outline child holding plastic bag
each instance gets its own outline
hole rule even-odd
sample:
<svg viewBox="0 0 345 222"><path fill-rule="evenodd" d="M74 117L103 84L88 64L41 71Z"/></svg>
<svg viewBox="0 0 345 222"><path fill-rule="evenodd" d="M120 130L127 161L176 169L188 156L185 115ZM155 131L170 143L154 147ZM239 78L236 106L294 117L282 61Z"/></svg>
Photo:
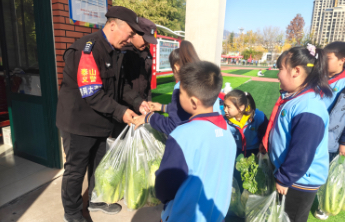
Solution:
<svg viewBox="0 0 345 222"><path fill-rule="evenodd" d="M329 150L329 162L331 163L334 158L338 155L345 155L345 121L342 121L343 116L345 115L345 111L343 108L345 104L345 72L344 68L345 58L345 42L332 42L324 48L328 58L328 82L332 89L333 97L325 98L323 99L330 114L329 133L328 152ZM319 209L314 212L315 217L322 220L326 220L328 217L323 211Z"/></svg>
<svg viewBox="0 0 345 222"><path fill-rule="evenodd" d="M345 122L341 120L345 113L343 108L345 104L345 71L344 67L345 61L345 42L334 42L327 45L324 50L327 54L328 60L328 66L329 78L328 82L332 90L332 97L328 98L322 98L327 107L330 114L329 137L329 145L330 163L338 154L345 156Z"/></svg>
<svg viewBox="0 0 345 222"><path fill-rule="evenodd" d="M242 153L246 157L250 156L253 152L256 155L259 151L259 147L264 150L262 143L262 139L265 133L267 128L268 120L265 114L261 111L256 108L255 102L253 98L250 93L239 90L233 90L225 95L224 102L224 110L230 130L236 142L237 148L237 156Z"/></svg>
<svg viewBox="0 0 345 222"><path fill-rule="evenodd" d="M237 147L237 157L241 154L248 158L252 154L257 155L259 151L259 147L264 150L262 143L262 139L266 131L267 126L268 122L267 118L264 113L256 108L255 102L250 93L239 90L233 90L225 95L224 100L224 109L225 115L230 131L234 137ZM238 182L240 188L241 194L243 191L243 183L241 179L241 175L239 171L235 169L234 176Z"/></svg>
<svg viewBox="0 0 345 222"><path fill-rule="evenodd" d="M307 221L310 209L315 198L316 193L320 186L326 182L328 174L328 130L329 118L326 106L322 100L321 95L328 97L332 96L327 77L327 61L323 50L308 44L308 48L304 47L295 47L282 53L277 62L279 70L278 77L281 84L281 95L274 107L263 142L265 147L269 152L271 161L275 168L274 173L277 191L281 194L286 195L286 211L291 221L302 222Z"/></svg>

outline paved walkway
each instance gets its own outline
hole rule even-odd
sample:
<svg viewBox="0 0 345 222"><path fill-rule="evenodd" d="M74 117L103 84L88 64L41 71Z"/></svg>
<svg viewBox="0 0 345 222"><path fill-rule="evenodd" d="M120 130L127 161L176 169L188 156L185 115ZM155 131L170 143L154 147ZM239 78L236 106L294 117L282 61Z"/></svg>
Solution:
<svg viewBox="0 0 345 222"><path fill-rule="evenodd" d="M242 69L249 70L258 70L260 69L265 70L268 68L266 67L249 66L223 66L225 65L221 66L221 70L244 70ZM279 70L277 69L273 69L273 68L270 70Z"/></svg>
<svg viewBox="0 0 345 222"><path fill-rule="evenodd" d="M254 81L272 82L279 82L279 80L274 78L270 78L258 77L248 76L242 75L230 74L226 73L222 73L223 76L239 77L243 77L250 78Z"/></svg>
<svg viewBox="0 0 345 222"><path fill-rule="evenodd" d="M61 200L61 187L62 177L59 177L51 182L40 187L39 188L28 193L0 208L0 222L6 222L62 222L64 212ZM123 200L119 202L123 207L122 211L118 214L114 215L108 215L101 212L93 212L89 214L86 209L87 191L86 193L87 182L85 178L83 186L84 200L84 207L83 212L84 216L90 222L156 222L160 221L160 214L164 205L160 205L155 207L145 207L135 211L130 211L124 206Z"/></svg>

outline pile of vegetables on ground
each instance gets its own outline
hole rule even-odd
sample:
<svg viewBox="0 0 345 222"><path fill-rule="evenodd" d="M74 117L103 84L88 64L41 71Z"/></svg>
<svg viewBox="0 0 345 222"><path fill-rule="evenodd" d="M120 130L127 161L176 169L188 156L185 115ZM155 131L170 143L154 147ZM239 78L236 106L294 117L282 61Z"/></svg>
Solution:
<svg viewBox="0 0 345 222"><path fill-rule="evenodd" d="M142 207L146 204L153 206L161 203L155 196L154 186L155 180L155 171L159 168L165 146L166 136L156 131L149 125L145 124L134 131L134 126L124 128L125 129L112 145L97 168L95 174L95 187L92 193L91 202L105 202L109 204L115 203L124 198L125 203L129 209L134 210Z"/></svg>
<svg viewBox="0 0 345 222"><path fill-rule="evenodd" d="M247 222L287 222L289 221L288 217L284 211L285 197L279 200L279 196L275 190L275 183L273 175L273 170L268 155L258 154L258 158L253 154L246 159L241 153L236 160L236 170L240 172L242 183L244 190L241 195L237 179L233 178L232 195L229 211L229 213L243 218L245 217Z"/></svg>
<svg viewBox="0 0 345 222"><path fill-rule="evenodd" d="M317 193L320 209L328 215L332 215L334 216L340 213L340 211L345 210L345 156L338 156L330 163L329 174L326 184L322 185Z"/></svg>

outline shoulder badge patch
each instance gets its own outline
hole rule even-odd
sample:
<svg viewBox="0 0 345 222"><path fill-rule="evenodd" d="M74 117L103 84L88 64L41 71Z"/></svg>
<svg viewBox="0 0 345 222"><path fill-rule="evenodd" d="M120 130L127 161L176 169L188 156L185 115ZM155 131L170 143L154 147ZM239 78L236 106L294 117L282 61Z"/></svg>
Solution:
<svg viewBox="0 0 345 222"><path fill-rule="evenodd" d="M85 52L83 53L90 54L95 43L95 41L94 40L91 40L87 41L83 51Z"/></svg>
<svg viewBox="0 0 345 222"><path fill-rule="evenodd" d="M333 92L338 92L339 91L339 87L337 86L333 88Z"/></svg>
<svg viewBox="0 0 345 222"><path fill-rule="evenodd" d="M284 117L286 116L287 112L284 108L281 113L281 116Z"/></svg>

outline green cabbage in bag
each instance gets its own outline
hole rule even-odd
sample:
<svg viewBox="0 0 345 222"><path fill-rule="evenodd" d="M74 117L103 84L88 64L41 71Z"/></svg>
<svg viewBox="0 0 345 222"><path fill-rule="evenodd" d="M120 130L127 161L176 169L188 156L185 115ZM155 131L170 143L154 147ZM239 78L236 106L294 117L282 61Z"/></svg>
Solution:
<svg viewBox="0 0 345 222"><path fill-rule="evenodd" d="M345 198L345 165L344 161L345 157L337 155L330 164L329 175L326 184L322 185L318 191L317 195L319 201L320 209L328 215L337 215L344 208Z"/></svg>
<svg viewBox="0 0 345 222"><path fill-rule="evenodd" d="M146 124L134 131L134 126L126 127L121 134L111 145L108 151L97 168L95 174L95 187L92 193L91 202L105 202L109 204L117 202L123 198L125 203L130 210L135 210L147 204L151 205L157 205L161 202L156 198L154 190L155 176L155 172L159 167L163 155L166 136L156 131Z"/></svg>

